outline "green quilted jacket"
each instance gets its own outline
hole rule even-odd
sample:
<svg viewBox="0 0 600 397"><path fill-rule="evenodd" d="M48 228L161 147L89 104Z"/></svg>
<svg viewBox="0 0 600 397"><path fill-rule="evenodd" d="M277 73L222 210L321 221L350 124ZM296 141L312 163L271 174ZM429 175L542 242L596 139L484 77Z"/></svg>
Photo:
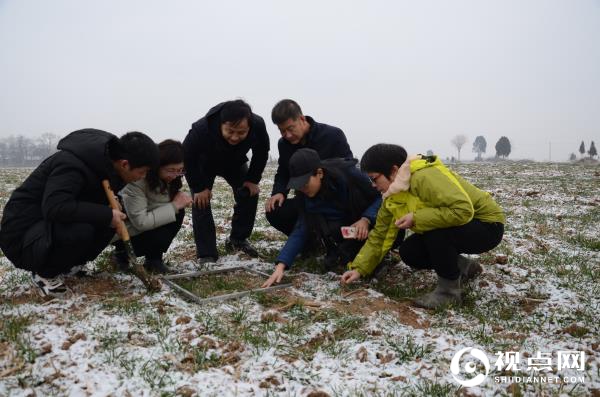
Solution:
<svg viewBox="0 0 600 397"><path fill-rule="evenodd" d="M393 194L385 199L378 212L375 227L371 230L367 241L354 260L348 264L348 268L357 270L363 277L371 274L377 265L389 251L399 231L394 222L411 211L414 216L414 226L410 229L416 233L423 233L431 230L464 225L474 219L491 223L505 223L505 217L503 211L488 193L479 189L450 170L436 157L434 162L427 158L422 158L410 162L410 186L408 190Z"/></svg>

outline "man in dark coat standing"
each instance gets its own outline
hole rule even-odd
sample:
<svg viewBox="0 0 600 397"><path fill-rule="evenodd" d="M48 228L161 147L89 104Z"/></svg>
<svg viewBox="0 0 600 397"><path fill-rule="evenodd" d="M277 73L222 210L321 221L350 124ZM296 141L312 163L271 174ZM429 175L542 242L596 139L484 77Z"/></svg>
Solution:
<svg viewBox="0 0 600 397"><path fill-rule="evenodd" d="M4 209L0 229L0 246L5 255L15 266L32 272L34 282L45 295L60 295L67 291L60 276L73 268L94 259L109 243L115 232L114 228L126 216L122 211L111 209L101 182L108 178L114 191L118 191L124 184L143 178L148 169L158 163L158 148L150 138L139 132L130 132L119 138L107 132L94 129L84 129L70 133L57 144L58 152L44 160L12 194Z"/></svg>
<svg viewBox="0 0 600 397"><path fill-rule="evenodd" d="M314 149L322 160L334 158L352 158L353 155L343 131L336 127L317 122L309 116L304 116L300 107L296 102L290 99L284 99L277 103L272 111L272 120L277 126L281 133L281 137L278 142L279 158L271 196L265 204L266 218L272 226L289 236L293 229L298 217L298 201L294 198L288 199L287 196L289 192L288 185L290 177L289 172L289 161L291 157L298 149L305 148Z"/></svg>
<svg viewBox="0 0 600 397"><path fill-rule="evenodd" d="M256 215L260 181L268 158L269 147L269 139L263 118L251 112L250 106L242 100L233 100L221 103L209 110L206 116L194 123L183 143L185 156L184 160L187 180L193 195L192 219L198 262L202 263L215 262L218 258L215 224L210 204L215 176L222 176L233 189L235 204L231 232L226 247L232 250L240 250L255 258L258 254L247 240L252 231ZM247 153L252 150L252 158L249 167Z"/></svg>

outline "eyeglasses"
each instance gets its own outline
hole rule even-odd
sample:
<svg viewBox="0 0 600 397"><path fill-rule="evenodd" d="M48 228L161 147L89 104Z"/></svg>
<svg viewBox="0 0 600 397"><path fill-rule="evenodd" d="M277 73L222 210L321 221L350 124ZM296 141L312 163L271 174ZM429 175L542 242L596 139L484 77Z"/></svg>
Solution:
<svg viewBox="0 0 600 397"><path fill-rule="evenodd" d="M185 169L181 168L179 169L167 168L163 170L168 174L172 176L178 177L179 176L184 176L185 174Z"/></svg>
<svg viewBox="0 0 600 397"><path fill-rule="evenodd" d="M383 174L379 174L376 176L369 176L370 181L375 184L380 177L384 175Z"/></svg>

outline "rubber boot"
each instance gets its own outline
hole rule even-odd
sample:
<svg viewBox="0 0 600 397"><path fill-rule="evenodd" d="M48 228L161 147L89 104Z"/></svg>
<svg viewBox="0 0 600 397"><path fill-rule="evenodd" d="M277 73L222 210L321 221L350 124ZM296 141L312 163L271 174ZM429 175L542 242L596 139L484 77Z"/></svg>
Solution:
<svg viewBox="0 0 600 397"><path fill-rule="evenodd" d="M419 307L430 309L435 309L449 304L461 302L461 294L460 277L455 280L449 280L438 276L438 283L434 291L419 298L414 300L414 304Z"/></svg>
<svg viewBox="0 0 600 397"><path fill-rule="evenodd" d="M461 274L461 280L466 281L470 280L478 276L483 270L481 265L476 261L462 255L458 255L457 264Z"/></svg>

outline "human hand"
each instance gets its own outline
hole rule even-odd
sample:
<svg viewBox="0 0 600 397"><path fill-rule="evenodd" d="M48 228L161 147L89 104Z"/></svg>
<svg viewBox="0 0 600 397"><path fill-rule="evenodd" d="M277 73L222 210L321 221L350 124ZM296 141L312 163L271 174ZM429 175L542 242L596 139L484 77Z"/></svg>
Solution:
<svg viewBox="0 0 600 397"><path fill-rule="evenodd" d="M172 201L173 204L177 210L180 210L192 204L192 198L187 193L179 191L175 196Z"/></svg>
<svg viewBox="0 0 600 397"><path fill-rule="evenodd" d="M117 209L112 209L112 218L110 226L115 229L127 218L125 214L119 210Z"/></svg>
<svg viewBox="0 0 600 397"><path fill-rule="evenodd" d="M208 207L210 203L211 197L212 199L212 194L211 190L208 188L198 193L195 193L193 197L193 201L196 206L197 207L203 209Z"/></svg>
<svg viewBox="0 0 600 397"><path fill-rule="evenodd" d="M414 216L412 212L411 212L398 219L395 223L395 225L400 229L408 229L414 226Z"/></svg>
<svg viewBox="0 0 600 397"><path fill-rule="evenodd" d="M349 284L359 279L360 279L361 276L359 272L355 270L348 270L350 271L346 271L341 277L340 282L343 285Z"/></svg>
<svg viewBox="0 0 600 397"><path fill-rule="evenodd" d="M281 193L277 193L269 198L266 202L265 207L265 212L269 212L273 211L276 207L281 207L285 199L285 196Z"/></svg>
<svg viewBox="0 0 600 397"><path fill-rule="evenodd" d="M249 190L250 194L250 198L251 197L258 195L260 191L259 185L248 181L246 181L243 183L243 187L245 187Z"/></svg>
<svg viewBox="0 0 600 397"><path fill-rule="evenodd" d="M114 195L114 197L117 207L118 210L122 212L123 210L121 203L118 196L116 195Z"/></svg>
<svg viewBox="0 0 600 397"><path fill-rule="evenodd" d="M364 240L368 237L369 229L369 222L367 218L363 217L362 218L350 226L352 226L356 228L356 239L359 240Z"/></svg>
<svg viewBox="0 0 600 397"><path fill-rule="evenodd" d="M275 270L271 276L262 284L261 288L266 288L271 286L275 283L279 283L282 279L284 274L285 269L285 265L282 263L278 263L275 268Z"/></svg>

